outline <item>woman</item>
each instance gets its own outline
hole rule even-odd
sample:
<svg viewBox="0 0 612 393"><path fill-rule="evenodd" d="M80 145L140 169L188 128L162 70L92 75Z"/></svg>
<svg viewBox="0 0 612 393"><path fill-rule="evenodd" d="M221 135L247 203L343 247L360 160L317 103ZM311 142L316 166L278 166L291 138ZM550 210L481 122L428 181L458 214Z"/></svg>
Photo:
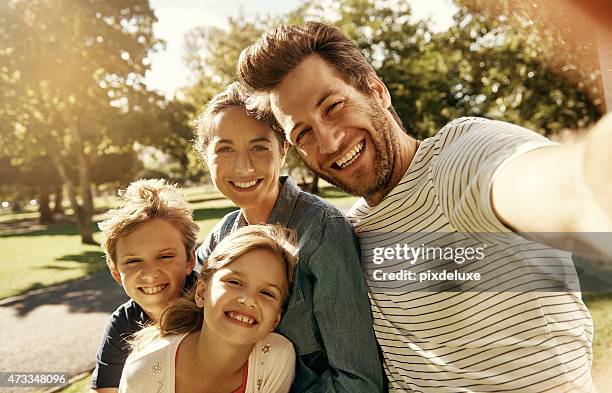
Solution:
<svg viewBox="0 0 612 393"><path fill-rule="evenodd" d="M272 118L260 120L246 111L245 96L238 84L234 83L212 99L198 119L196 145L209 168L213 182L219 191L236 204L240 209L225 216L211 232L196 254L199 265L206 260L221 239L242 226L264 223L280 224L297 232L300 248L295 280L285 313L276 331L293 341L297 354L297 369L292 391L329 391L382 392L382 372L372 327L372 321L365 283L362 276L356 241L350 225L338 210L321 199L300 190L290 177L280 176L288 146L280 129Z"/></svg>

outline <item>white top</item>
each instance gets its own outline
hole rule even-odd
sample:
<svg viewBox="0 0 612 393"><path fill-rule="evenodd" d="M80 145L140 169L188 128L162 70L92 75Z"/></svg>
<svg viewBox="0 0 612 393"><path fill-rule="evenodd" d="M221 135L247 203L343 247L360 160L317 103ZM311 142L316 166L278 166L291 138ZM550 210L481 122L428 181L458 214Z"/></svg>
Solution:
<svg viewBox="0 0 612 393"><path fill-rule="evenodd" d="M142 350L133 352L129 356L126 361L121 378L119 389L119 393L175 393L175 365L176 353L180 343L188 334L178 334L163 337L148 344ZM289 391L294 377L295 363L295 354L292 343L281 335L274 333L270 333L255 345L248 359L248 371L246 393L285 393ZM197 374L192 378L198 378Z"/></svg>
<svg viewBox="0 0 612 393"><path fill-rule="evenodd" d="M577 282L576 274L569 255L512 234L495 215L491 202L491 188L496 171L515 157L531 150L552 145L547 139L536 133L511 124L477 118L463 118L451 122L435 135L421 143L408 170L396 187L374 208L360 198L348 214L360 241L364 266L370 289L375 334L383 352L385 369L391 391L400 392L492 392L593 391L591 375L593 323L578 290L552 289L551 284ZM413 263L403 259L374 263L375 249L405 244L416 247L433 244L439 247L456 246L452 237L457 236L475 246L487 242L474 236L492 232L505 233L512 238L508 245L489 244L483 250L484 259L473 270L469 262L460 264L435 257ZM380 282L381 274L408 271L426 274L431 269L482 273L480 281L457 278L444 282L449 289L435 289L430 282L414 282L400 274ZM558 279L559 268L564 276ZM522 186L518 178L516 187Z"/></svg>

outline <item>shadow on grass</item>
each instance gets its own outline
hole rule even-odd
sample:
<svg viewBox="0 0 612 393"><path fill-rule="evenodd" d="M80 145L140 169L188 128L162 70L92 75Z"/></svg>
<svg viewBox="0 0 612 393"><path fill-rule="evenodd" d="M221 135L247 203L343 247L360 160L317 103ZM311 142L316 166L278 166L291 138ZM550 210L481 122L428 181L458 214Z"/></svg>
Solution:
<svg viewBox="0 0 612 393"><path fill-rule="evenodd" d="M221 195L217 195L207 198L206 197L194 199L189 199L189 203L193 204L205 202L221 200L226 200L228 199Z"/></svg>
<svg viewBox="0 0 612 393"><path fill-rule="evenodd" d="M194 210L194 220L198 221L210 219L216 219L220 220L222 218L227 214L238 209L232 206L230 207L206 208L198 209Z"/></svg>
<svg viewBox="0 0 612 393"><path fill-rule="evenodd" d="M44 229L35 229L30 231L26 231L15 233L6 233L0 234L0 238L7 237L24 237L47 236L78 236L79 233L75 224L73 223L55 223L47 225ZM93 230L97 230L97 228Z"/></svg>
<svg viewBox="0 0 612 393"><path fill-rule="evenodd" d="M19 318L24 317L41 306L56 305L66 306L71 313L112 313L118 306L126 301L127 297L122 287L115 282L107 271L100 271L87 277L70 281L57 285L33 291L21 296L14 297L0 301L0 308L13 308ZM41 283L36 283L29 287L30 290L41 287Z"/></svg>
<svg viewBox="0 0 612 393"><path fill-rule="evenodd" d="M25 289L20 296L14 297L0 302L0 308L7 307L16 309L18 316L22 317L40 306L51 305L55 304L68 306L71 312L99 312L110 313L119 305L127 300L122 288L113 280L107 270L103 253L99 251L87 251L77 255L65 255L56 259L58 261L68 261L86 264L85 271L86 277L73 280L53 286L48 286L41 283L34 283ZM63 270L73 270L74 268L59 266L48 265L38 268L58 271Z"/></svg>
<svg viewBox="0 0 612 393"><path fill-rule="evenodd" d="M26 237L49 236L80 236L75 223L53 223L41 229L26 230L15 233L16 232L0 233L0 238L15 237ZM209 219L220 219L228 213L237 209L237 207L202 208L194 210L194 219L197 221ZM94 231L98 231L97 225L93 223L92 227ZM216 198L220 200L225 198Z"/></svg>

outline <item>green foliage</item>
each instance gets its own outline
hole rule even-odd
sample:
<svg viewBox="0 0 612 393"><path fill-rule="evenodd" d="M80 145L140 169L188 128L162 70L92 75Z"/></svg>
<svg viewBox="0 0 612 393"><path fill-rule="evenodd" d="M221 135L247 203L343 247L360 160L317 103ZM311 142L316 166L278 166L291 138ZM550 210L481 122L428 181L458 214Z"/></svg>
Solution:
<svg viewBox="0 0 612 393"><path fill-rule="evenodd" d="M135 141L144 144L163 144L176 126L185 122L168 115L169 106L163 97L147 90L144 84L144 73L149 67L148 54L161 43L153 37L152 27L156 19L147 0L132 0L75 2L68 0L14 0L0 3L0 96L0 156L10 157L14 165L25 166L36 160L43 160L48 167L54 167L66 186L85 242L93 242L89 228L94 206L90 188L95 181L119 180L124 174L120 167L107 166L109 171L102 178L99 172L94 180L91 173L92 165L108 154L129 154Z"/></svg>
<svg viewBox="0 0 612 393"><path fill-rule="evenodd" d="M411 21L409 6L403 1L345 0L332 3L309 3L302 12L308 16L322 16L324 20L337 26L346 34L358 43L362 51L390 90L394 105L409 133L419 138L431 136L448 121L461 116L482 116L516 123L548 135L566 128L582 128L595 121L601 115L583 91L543 64L545 48L525 30L517 30L503 19L492 19L477 15L462 7L455 16L453 26L447 31L434 33L425 21Z"/></svg>

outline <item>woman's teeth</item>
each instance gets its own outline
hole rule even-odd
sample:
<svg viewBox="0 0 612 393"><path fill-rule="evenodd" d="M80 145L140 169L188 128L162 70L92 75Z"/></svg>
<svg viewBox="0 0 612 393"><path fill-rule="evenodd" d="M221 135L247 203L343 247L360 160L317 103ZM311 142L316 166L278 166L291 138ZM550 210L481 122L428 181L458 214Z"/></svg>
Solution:
<svg viewBox="0 0 612 393"><path fill-rule="evenodd" d="M359 156L364 146L364 142L363 141L358 144L341 158L335 162L341 169L343 169L347 167L355 161Z"/></svg>
<svg viewBox="0 0 612 393"><path fill-rule="evenodd" d="M236 320L247 324L253 325L257 322L253 319L240 314L233 312L228 312L227 315L231 318Z"/></svg>
<svg viewBox="0 0 612 393"><path fill-rule="evenodd" d="M258 180L252 180L254 181L246 182L232 182L236 187L245 189L248 188L249 188L256 184Z"/></svg>

